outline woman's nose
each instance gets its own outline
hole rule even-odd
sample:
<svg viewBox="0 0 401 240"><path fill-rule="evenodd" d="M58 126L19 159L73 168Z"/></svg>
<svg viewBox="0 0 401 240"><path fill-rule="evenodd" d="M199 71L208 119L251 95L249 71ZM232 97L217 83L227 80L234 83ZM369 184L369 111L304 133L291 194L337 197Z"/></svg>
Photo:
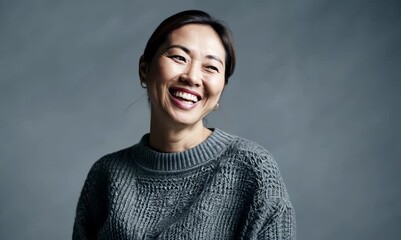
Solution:
<svg viewBox="0 0 401 240"><path fill-rule="evenodd" d="M183 81L184 79L189 85L194 86L192 85L199 86L202 84L202 74L201 67L199 64L193 63L189 65L187 70L183 77Z"/></svg>

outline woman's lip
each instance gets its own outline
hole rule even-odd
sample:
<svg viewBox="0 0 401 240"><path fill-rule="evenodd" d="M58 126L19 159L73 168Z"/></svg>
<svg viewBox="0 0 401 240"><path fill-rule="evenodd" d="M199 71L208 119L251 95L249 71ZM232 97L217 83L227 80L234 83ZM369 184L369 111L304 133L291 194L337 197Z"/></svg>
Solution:
<svg viewBox="0 0 401 240"><path fill-rule="evenodd" d="M176 91L185 92L193 95L197 97L198 99L198 101L202 99L201 95L198 93L194 91L184 88L176 87L172 87L171 89L170 87L170 92L171 90Z"/></svg>
<svg viewBox="0 0 401 240"><path fill-rule="evenodd" d="M186 110L190 110L196 107L197 105L197 103L189 102L187 102L180 100L172 95L170 95L170 98L173 104L182 109Z"/></svg>

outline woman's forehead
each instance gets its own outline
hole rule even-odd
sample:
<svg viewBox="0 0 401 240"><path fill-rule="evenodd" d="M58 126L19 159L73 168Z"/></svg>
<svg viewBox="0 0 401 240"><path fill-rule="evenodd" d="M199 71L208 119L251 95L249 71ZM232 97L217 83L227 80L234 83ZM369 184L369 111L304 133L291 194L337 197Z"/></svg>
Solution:
<svg viewBox="0 0 401 240"><path fill-rule="evenodd" d="M175 46L179 46L178 48L192 52L198 52L203 53L207 55L211 54L219 56L219 58L225 59L225 51L224 46L219 36L212 27L207 25L195 24L187 24L171 32L168 36L167 40L164 45L163 49L170 48Z"/></svg>

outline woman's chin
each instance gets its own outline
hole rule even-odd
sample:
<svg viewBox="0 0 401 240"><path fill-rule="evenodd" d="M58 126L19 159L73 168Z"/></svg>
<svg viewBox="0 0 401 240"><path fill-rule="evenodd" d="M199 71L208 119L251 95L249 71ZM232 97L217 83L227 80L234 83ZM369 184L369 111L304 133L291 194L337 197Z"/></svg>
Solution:
<svg viewBox="0 0 401 240"><path fill-rule="evenodd" d="M189 127L194 126L200 123L202 123L202 119L198 120L192 119L194 118L182 117L178 117L173 119L172 120L173 124L177 125L175 126L185 127Z"/></svg>
<svg viewBox="0 0 401 240"><path fill-rule="evenodd" d="M175 125L180 127L184 127L188 126L188 127L196 125L200 123L202 124L202 118L199 116L195 116L199 114L196 113L187 111L171 111L168 115L169 120L165 120L169 122L170 122L170 124L174 126ZM164 121L164 120L162 120L162 124Z"/></svg>

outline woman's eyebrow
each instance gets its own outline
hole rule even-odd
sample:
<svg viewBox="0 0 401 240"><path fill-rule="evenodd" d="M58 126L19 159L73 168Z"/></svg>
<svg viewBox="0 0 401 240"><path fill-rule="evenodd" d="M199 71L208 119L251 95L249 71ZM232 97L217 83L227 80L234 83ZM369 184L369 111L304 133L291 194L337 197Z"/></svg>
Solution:
<svg viewBox="0 0 401 240"><path fill-rule="evenodd" d="M186 53L189 54L190 52L191 51L187 48L181 45L171 45L167 47L166 50L166 51L171 49L174 48L178 48L182 50Z"/></svg>
<svg viewBox="0 0 401 240"><path fill-rule="evenodd" d="M223 61L218 57L214 55L207 55L206 58L215 60L221 63L221 65L223 65L224 67Z"/></svg>
<svg viewBox="0 0 401 240"><path fill-rule="evenodd" d="M167 47L165 51L167 51L173 48L178 48L182 50L187 54L190 54L190 50L187 48L181 45L173 44L175 45L171 45ZM219 62L224 66L223 62L218 56L212 55L207 55L206 58L209 59L215 60Z"/></svg>

